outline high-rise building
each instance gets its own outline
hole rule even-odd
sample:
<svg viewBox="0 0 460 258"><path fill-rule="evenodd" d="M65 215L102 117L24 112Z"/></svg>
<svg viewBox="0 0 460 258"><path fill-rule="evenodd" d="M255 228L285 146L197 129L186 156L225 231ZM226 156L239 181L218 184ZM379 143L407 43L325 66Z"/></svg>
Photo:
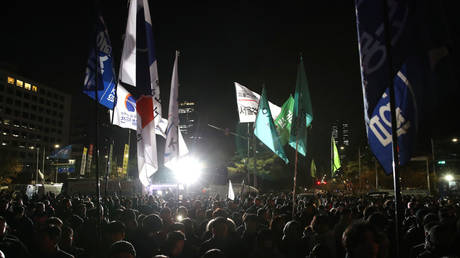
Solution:
<svg viewBox="0 0 460 258"><path fill-rule="evenodd" d="M332 128L332 137L334 137L339 153L342 159L346 157L346 153L350 145L350 130L349 123L344 121L338 121L338 120L333 123Z"/></svg>
<svg viewBox="0 0 460 258"><path fill-rule="evenodd" d="M34 169L37 158L37 148L40 148L40 153L44 150L49 154L52 150L67 145L69 140L69 132L71 101L70 95L19 75L0 70L0 149L6 150L10 154L18 158L24 166L24 169Z"/></svg>
<svg viewBox="0 0 460 258"><path fill-rule="evenodd" d="M179 128L183 136L186 141L195 143L196 141L200 140L201 137L197 134L198 116L197 117L196 103L191 101L181 101L179 104Z"/></svg>

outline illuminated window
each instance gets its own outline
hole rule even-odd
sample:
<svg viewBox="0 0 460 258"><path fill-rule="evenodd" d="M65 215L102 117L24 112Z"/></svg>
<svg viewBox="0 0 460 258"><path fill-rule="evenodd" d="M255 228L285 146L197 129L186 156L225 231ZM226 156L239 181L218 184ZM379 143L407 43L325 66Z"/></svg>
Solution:
<svg viewBox="0 0 460 258"><path fill-rule="evenodd" d="M14 84L15 80L15 79L11 77L7 77L7 82L10 84Z"/></svg>
<svg viewBox="0 0 460 258"><path fill-rule="evenodd" d="M25 83L25 84L24 88L28 90L31 90L31 84L29 83Z"/></svg>
<svg viewBox="0 0 460 258"><path fill-rule="evenodd" d="M35 92L39 91L38 90L37 86L33 85L32 87L32 91Z"/></svg>
<svg viewBox="0 0 460 258"><path fill-rule="evenodd" d="M23 87L23 81L19 80L16 80L16 85L20 87Z"/></svg>

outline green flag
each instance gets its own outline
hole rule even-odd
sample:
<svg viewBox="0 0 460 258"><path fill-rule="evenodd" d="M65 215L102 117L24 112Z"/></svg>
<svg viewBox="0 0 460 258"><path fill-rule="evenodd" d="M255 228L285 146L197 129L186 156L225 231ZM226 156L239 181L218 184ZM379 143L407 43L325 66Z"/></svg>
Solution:
<svg viewBox="0 0 460 258"><path fill-rule="evenodd" d="M311 177L314 178L316 178L316 166L314 161L312 158L311 166L311 170L310 168L311 173Z"/></svg>
<svg viewBox="0 0 460 258"><path fill-rule="evenodd" d="M282 107L280 113L274 121L277 128L282 146L284 146L289 140L290 133L291 131L292 113L294 106L294 99L291 95L285 102Z"/></svg>
<svg viewBox="0 0 460 258"><path fill-rule="evenodd" d="M290 146L296 149L296 144L298 152L305 156L306 156L306 151L307 129L311 124L313 119L313 115L312 108L306 75L302 57L301 57L299 66L298 67L295 95L294 96L294 105L292 119L292 125L290 137L289 142Z"/></svg>
<svg viewBox="0 0 460 258"><path fill-rule="evenodd" d="M268 147L276 154L288 164L288 159L284 151L279 138L271 113L267 99L266 94L265 88L263 88L262 94L260 98L259 103L258 111L255 123L254 134L256 136Z"/></svg>
<svg viewBox="0 0 460 258"><path fill-rule="evenodd" d="M331 172L332 176L334 176L337 170L341 167L340 162L339 154L336 146L335 141L333 137L331 137Z"/></svg>

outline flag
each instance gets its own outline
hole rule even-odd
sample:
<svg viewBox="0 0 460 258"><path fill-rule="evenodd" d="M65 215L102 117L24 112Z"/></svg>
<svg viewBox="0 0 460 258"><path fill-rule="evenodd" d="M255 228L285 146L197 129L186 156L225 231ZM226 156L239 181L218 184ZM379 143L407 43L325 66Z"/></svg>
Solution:
<svg viewBox="0 0 460 258"><path fill-rule="evenodd" d="M83 147L82 157L81 159L80 172L80 176L84 176L85 174L86 161L87 153L88 149L85 147Z"/></svg>
<svg viewBox="0 0 460 258"><path fill-rule="evenodd" d="M176 161L179 157L178 134L179 119L178 110L178 92L179 88L178 73L178 61L179 53L177 50L174 64L172 76L169 105L168 114L168 123L166 133L166 142L165 147L164 160L165 166L171 166L172 162Z"/></svg>
<svg viewBox="0 0 460 258"><path fill-rule="evenodd" d="M398 152L400 165L404 165L410 161L413 143L416 132L416 115L415 100L410 82L408 80L408 72L404 64L402 68L397 74L394 83L396 110L398 143ZM390 111L389 92L388 88L382 96L375 109L369 122L368 139L370 147L373 153L377 154L376 157L384 169L385 173L389 175L393 173L392 164L393 158L392 154L391 117Z"/></svg>
<svg viewBox="0 0 460 258"><path fill-rule="evenodd" d="M430 78L420 79L421 75L428 77L434 72L434 64L449 53L445 46L447 37L446 26L444 22L444 15L440 14L441 3L437 1L419 1L409 0L376 2L368 0L357 1L355 5L357 21L358 43L360 62L366 131L370 148L381 164L387 174L392 173L392 165L393 161L391 119L388 88L393 81L396 106L397 150L401 166L409 161L413 147L417 124L417 104L415 100L415 95L420 95L425 83L430 82ZM387 15L390 33L388 37L391 44L391 49L387 49L384 19L384 4L388 5ZM426 63L429 58L431 62L431 72ZM434 99L431 95L428 99Z"/></svg>
<svg viewBox="0 0 460 258"><path fill-rule="evenodd" d="M316 178L316 166L314 161L312 158L310 172L311 172L311 176L312 178Z"/></svg>
<svg viewBox="0 0 460 258"><path fill-rule="evenodd" d="M227 194L228 199L233 200L235 199L235 196L232 185L231 180L229 180L228 189L228 196Z"/></svg>
<svg viewBox="0 0 460 258"><path fill-rule="evenodd" d="M92 46L89 56L85 76L83 92L94 100L95 98L95 89L97 86L97 92L98 102L102 105L113 110L115 98L115 90L116 76L113 68L112 49L107 29L103 20L102 16L98 15L96 25L94 42L90 45Z"/></svg>
<svg viewBox="0 0 460 258"><path fill-rule="evenodd" d="M261 97L259 103L258 111L255 123L254 134L256 136L268 147L276 154L288 164L288 159L281 144L271 113L268 102L266 96L266 92L265 88L263 88Z"/></svg>
<svg viewBox="0 0 460 258"><path fill-rule="evenodd" d="M127 129L137 130L137 124L136 101L133 95L130 93L119 83L117 86L117 93L116 104L113 111L109 110L110 117L114 116L113 117L112 125L113 124L123 128L129 128Z"/></svg>
<svg viewBox="0 0 460 258"><path fill-rule="evenodd" d="M280 113L277 117L274 122L277 127L277 130L280 136L280 140L283 147L289 140L291 130L292 122L292 114L294 106L294 99L291 94L290 97L285 102L281 108L281 112Z"/></svg>
<svg viewBox="0 0 460 258"><path fill-rule="evenodd" d="M129 145L127 144L125 144L124 149L123 159L122 168L122 172L123 176L127 176L127 172L129 159Z"/></svg>
<svg viewBox="0 0 460 258"><path fill-rule="evenodd" d="M71 153L72 149L72 145L68 145L52 153L49 157L53 159L69 159L69 157Z"/></svg>
<svg viewBox="0 0 460 258"><path fill-rule="evenodd" d="M136 130L137 128L136 102L135 99L120 83L117 87L117 98L116 105L114 109L113 122L112 124L125 128ZM164 138L166 138L166 132L168 120L162 117L158 122L155 122L155 134L160 135ZM179 129L178 133L179 137L179 156L183 156L188 153L188 149L182 135L181 131ZM112 112L110 109L110 116L112 116Z"/></svg>
<svg viewBox="0 0 460 258"><path fill-rule="evenodd" d="M337 170L341 167L339 155L338 150L334 139L331 135L331 171L332 177L334 176Z"/></svg>
<svg viewBox="0 0 460 258"><path fill-rule="evenodd" d="M162 110L161 106L159 82L158 71L158 64L154 47L151 17L147 0L131 0L130 3L129 11L120 69L120 76L119 80L134 87L139 87L143 88L144 93L148 92L153 98L154 114L155 122L161 118ZM148 68L148 72L144 71L146 65Z"/></svg>
<svg viewBox="0 0 460 258"><path fill-rule="evenodd" d="M95 145L91 144L89 145L88 154L86 169L86 173L88 177L89 176L91 171L92 158L93 154L93 146Z"/></svg>
<svg viewBox="0 0 460 258"><path fill-rule="evenodd" d="M410 36L410 28L412 20L412 12L409 12L409 5L412 0L390 1L381 1L377 2L368 0L355 0L355 6L357 19L358 47L360 55L360 59L365 120L367 129L369 127L370 119L382 95L388 87L392 79L400 69L404 61L412 52L411 46L409 44ZM392 34L391 41L391 54L392 64L388 63L387 51L385 44L384 19L384 5L389 3L388 11L390 28ZM390 79L388 74L392 74ZM390 66L392 71L389 72Z"/></svg>
<svg viewBox="0 0 460 258"><path fill-rule="evenodd" d="M259 103L260 95L250 90L246 87L234 81L235 86L238 110L240 123L244 123L253 122L256 120L257 111ZM274 120L281 112L281 108L273 103L269 102L270 109L272 114Z"/></svg>
<svg viewBox="0 0 460 258"><path fill-rule="evenodd" d="M161 119L161 110L156 57L154 52L152 26L149 8L147 0L132 0L130 4L127 24L120 69L120 81L135 87L140 96L136 99L137 127L137 152L139 179L144 186L150 185L150 178L158 169L157 152L155 130L155 122Z"/></svg>
<svg viewBox="0 0 460 258"><path fill-rule="evenodd" d="M296 84L296 88L294 98L294 105L292 119L292 123L291 132L290 136L289 141L290 146L297 150L301 155L306 156L307 127L310 126L313 119L313 115L312 108L306 75L302 57L301 56L300 63L298 68Z"/></svg>

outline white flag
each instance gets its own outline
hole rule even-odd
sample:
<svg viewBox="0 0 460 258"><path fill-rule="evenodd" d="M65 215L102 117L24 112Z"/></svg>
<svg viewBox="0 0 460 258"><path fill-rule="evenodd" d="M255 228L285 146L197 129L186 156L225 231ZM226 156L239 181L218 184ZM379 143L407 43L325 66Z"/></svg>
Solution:
<svg viewBox="0 0 460 258"><path fill-rule="evenodd" d="M178 129L179 122L178 109L178 90L179 86L178 75L178 61L179 53L177 50L173 69L170 94L169 106L168 115L168 123L166 131L166 140L164 158L164 162L167 167L171 165L173 161L179 158Z"/></svg>
<svg viewBox="0 0 460 258"><path fill-rule="evenodd" d="M240 123L255 122L257 114L260 96L259 94L250 90L246 87L236 82L234 83L235 87L237 100L237 104L239 116ZM281 111L281 107L269 102L269 106L274 120L277 117Z"/></svg>
<svg viewBox="0 0 460 258"><path fill-rule="evenodd" d="M130 3L128 16L125 36L121 61L120 66L119 80L123 82L131 85L136 87L136 50L137 52L136 43L136 26L138 5L137 0L131 0Z"/></svg>
<svg viewBox="0 0 460 258"><path fill-rule="evenodd" d="M229 180L228 189L228 199L233 200L235 199L235 196L232 185L231 180Z"/></svg>
<svg viewBox="0 0 460 258"><path fill-rule="evenodd" d="M137 122L136 105L136 101L132 95L120 84L118 84L117 89L117 95L116 104L113 111L109 110L111 120L113 114L113 124L123 128L127 128L137 130Z"/></svg>

